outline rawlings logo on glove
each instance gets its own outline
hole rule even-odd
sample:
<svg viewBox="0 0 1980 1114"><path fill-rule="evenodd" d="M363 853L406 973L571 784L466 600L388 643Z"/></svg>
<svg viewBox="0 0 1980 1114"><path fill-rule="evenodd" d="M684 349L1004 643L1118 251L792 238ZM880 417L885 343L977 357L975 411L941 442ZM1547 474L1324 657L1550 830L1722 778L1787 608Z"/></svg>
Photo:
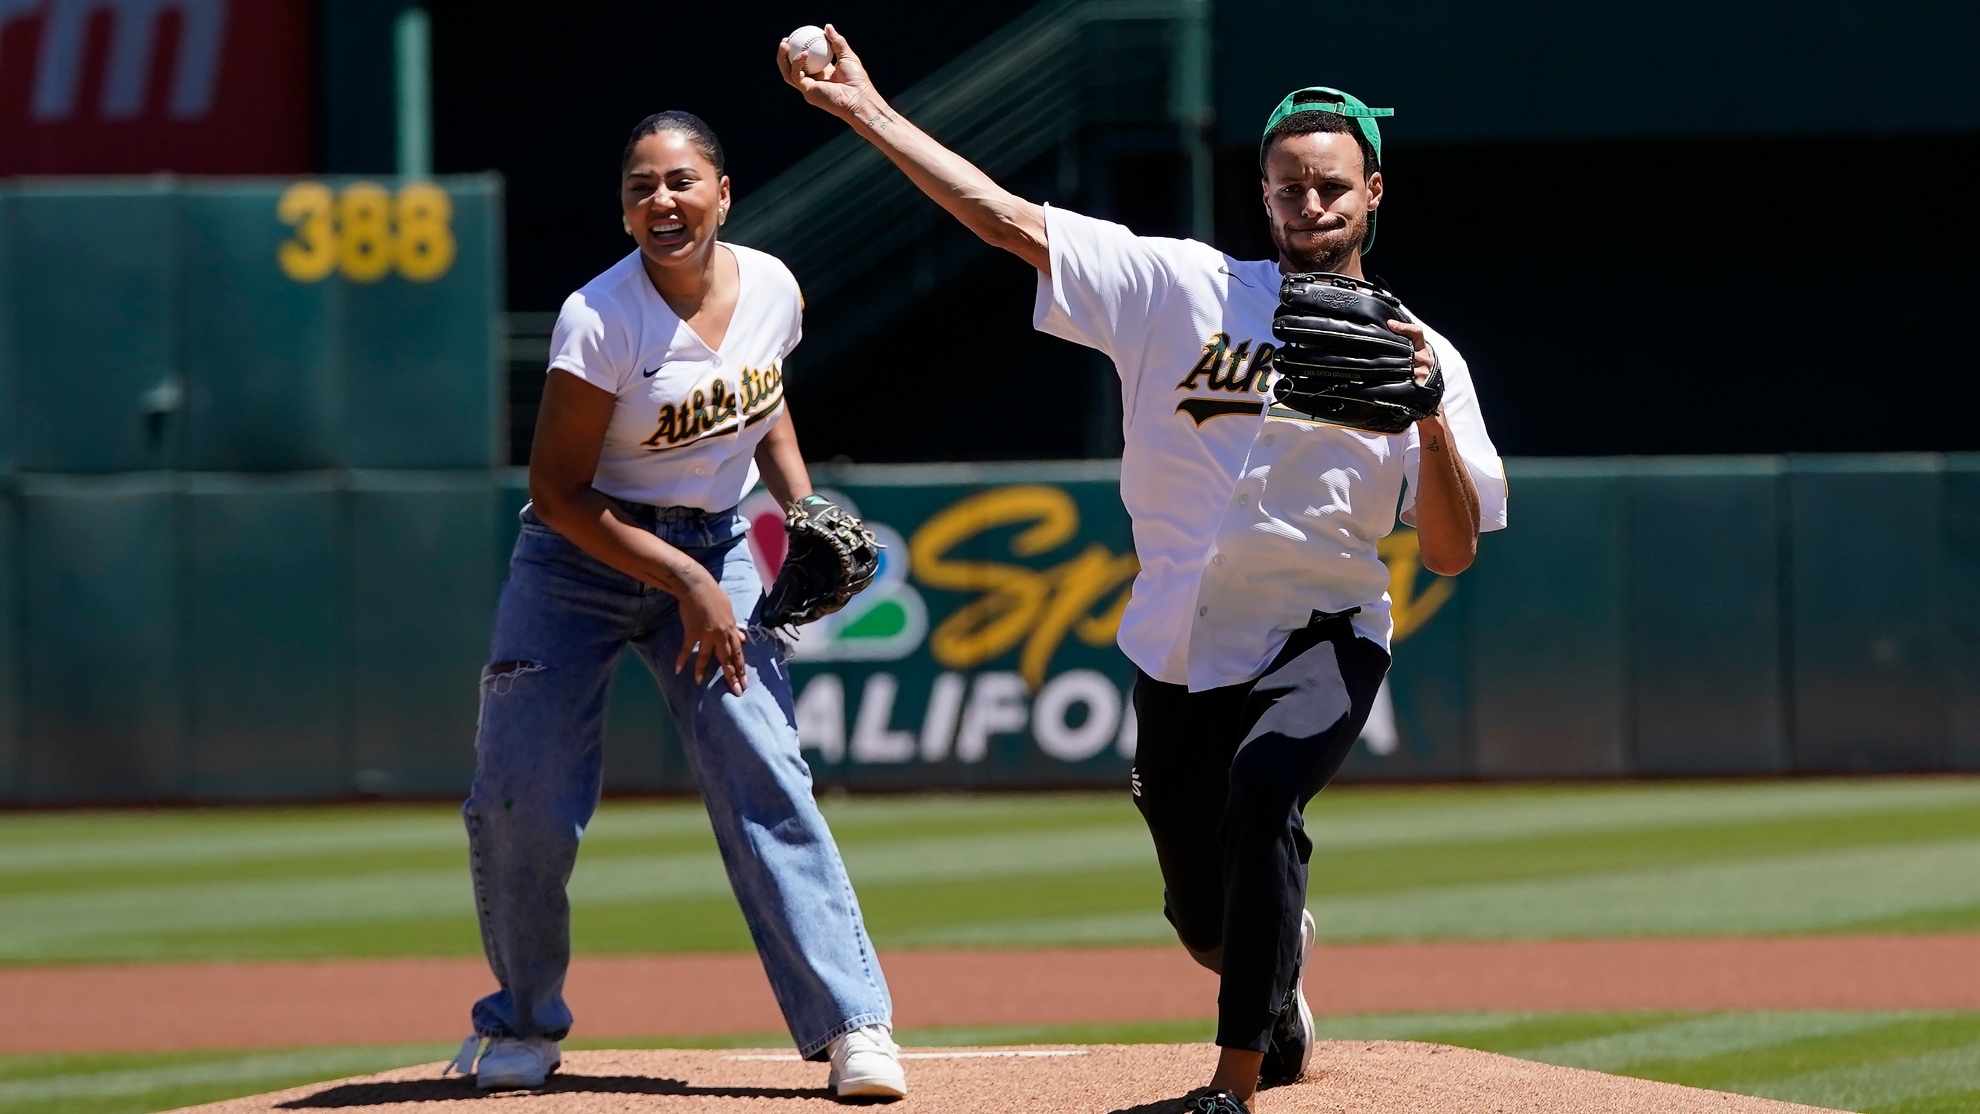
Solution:
<svg viewBox="0 0 1980 1114"><path fill-rule="evenodd" d="M764 600L760 622L772 628L801 626L838 611L872 582L879 566L879 544L874 534L857 518L821 495L812 494L795 501L787 511L785 527L789 546L780 569Z"/></svg>

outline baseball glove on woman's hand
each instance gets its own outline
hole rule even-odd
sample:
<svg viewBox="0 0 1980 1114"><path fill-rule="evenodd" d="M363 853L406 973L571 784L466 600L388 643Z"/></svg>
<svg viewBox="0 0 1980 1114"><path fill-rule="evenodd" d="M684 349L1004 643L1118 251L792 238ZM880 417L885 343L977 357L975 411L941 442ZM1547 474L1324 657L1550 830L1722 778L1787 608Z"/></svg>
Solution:
<svg viewBox="0 0 1980 1114"><path fill-rule="evenodd" d="M802 626L839 610L871 582L878 569L880 545L872 532L856 517L820 495L812 494L795 501L787 511L786 526L788 546L783 564L764 601L760 622L772 628Z"/></svg>
<svg viewBox="0 0 1980 1114"><path fill-rule="evenodd" d="M1273 321L1273 333L1282 343L1272 359L1277 372L1274 401L1322 422L1379 433L1396 434L1437 412L1445 388L1440 368L1433 367L1425 382L1415 380L1415 354L1411 339L1389 329L1388 321L1413 321L1394 296L1377 285L1343 275L1323 272L1285 275L1281 285L1281 303Z"/></svg>

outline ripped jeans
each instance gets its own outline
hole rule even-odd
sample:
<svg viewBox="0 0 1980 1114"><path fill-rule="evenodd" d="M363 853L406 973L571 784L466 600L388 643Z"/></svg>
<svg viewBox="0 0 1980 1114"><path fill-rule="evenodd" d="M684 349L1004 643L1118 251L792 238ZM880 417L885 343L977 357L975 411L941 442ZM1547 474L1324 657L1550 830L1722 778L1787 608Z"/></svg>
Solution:
<svg viewBox="0 0 1980 1114"><path fill-rule="evenodd" d="M834 1038L866 1024L891 1022L889 994L837 847L813 798L811 775L799 752L790 679L780 646L768 635L747 639L747 689L734 696L712 661L704 684L673 668L684 635L675 598L600 563L547 527L527 508L496 615L491 664L483 673L475 779L463 811L469 836L473 883L485 953L500 988L472 1008L473 1026L483 1036L564 1038L573 1023L563 993L570 952L570 908L566 892L581 838L599 800L602 777L602 737L610 684L623 649L630 645L653 670L678 728L734 891L798 1050L808 1059L824 1059ZM729 595L739 618L753 618L763 593L738 514L677 508L639 509L650 530L708 568ZM664 1000L670 988L656 984L650 993Z"/></svg>

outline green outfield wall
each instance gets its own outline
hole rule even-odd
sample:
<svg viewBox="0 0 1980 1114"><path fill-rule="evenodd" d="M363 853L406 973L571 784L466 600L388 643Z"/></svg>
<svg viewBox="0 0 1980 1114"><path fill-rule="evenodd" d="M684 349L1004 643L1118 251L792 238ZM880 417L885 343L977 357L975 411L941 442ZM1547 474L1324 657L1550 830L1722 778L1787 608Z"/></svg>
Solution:
<svg viewBox="0 0 1980 1114"><path fill-rule="evenodd" d="M475 712L472 678L496 585L498 431L501 427L501 182L485 175L421 181L155 178L19 179L0 184L0 609L0 801L328 798L357 792L454 793L461 780L460 741Z"/></svg>
<svg viewBox="0 0 1980 1114"><path fill-rule="evenodd" d="M1400 633L1385 715L1355 748L1342 777L1363 780L1604 778L1977 769L1980 757L1980 455L1787 458L1512 459L1512 529L1485 537L1476 567L1455 580L1424 573L1407 530L1384 541ZM268 799L460 794L471 772L477 672L525 484L520 470L481 469L224 473L171 470L97 475L14 473L0 502L0 800L12 802ZM1111 641L1134 560L1111 461L1036 464L818 467L819 484L858 508L889 546L880 578L844 612L804 631L792 665L801 735L821 784L858 790L1122 785L1134 746L1129 667ZM693 779L653 682L629 655L614 688L607 743L608 786L617 791L691 791ZM759 538L779 537L775 507L760 492L743 506Z"/></svg>
<svg viewBox="0 0 1980 1114"><path fill-rule="evenodd" d="M486 468L498 463L501 256L501 183L493 177L445 177L432 182L159 178L17 179L0 186L0 467L22 472L113 473L155 470L281 472L339 468L394 469Z"/></svg>

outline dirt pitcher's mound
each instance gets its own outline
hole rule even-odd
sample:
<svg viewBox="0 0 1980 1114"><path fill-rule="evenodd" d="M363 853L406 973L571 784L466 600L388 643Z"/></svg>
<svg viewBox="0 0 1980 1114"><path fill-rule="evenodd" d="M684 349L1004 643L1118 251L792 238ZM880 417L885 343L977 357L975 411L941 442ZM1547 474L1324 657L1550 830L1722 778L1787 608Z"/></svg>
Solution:
<svg viewBox="0 0 1980 1114"><path fill-rule="evenodd" d="M469 1103L498 1102L501 1114L589 1114L688 1111L817 1114L839 1108L825 1088L827 1067L778 1052L660 1050L566 1053L562 1068L541 1091L482 1094L461 1078L440 1079L440 1065L429 1065L192 1108L204 1114L270 1114L338 1109L396 1114L470 1114ZM1319 1045L1307 1082L1261 1093L1253 1106L1257 1114L1580 1114L1812 1114L1817 1108L1534 1063L1477 1051L1412 1042L1327 1042ZM888 1114L1166 1114L1179 1108L1179 1097L1207 1079L1216 1054L1208 1044L911 1050L906 1053L911 1095L888 1108Z"/></svg>

